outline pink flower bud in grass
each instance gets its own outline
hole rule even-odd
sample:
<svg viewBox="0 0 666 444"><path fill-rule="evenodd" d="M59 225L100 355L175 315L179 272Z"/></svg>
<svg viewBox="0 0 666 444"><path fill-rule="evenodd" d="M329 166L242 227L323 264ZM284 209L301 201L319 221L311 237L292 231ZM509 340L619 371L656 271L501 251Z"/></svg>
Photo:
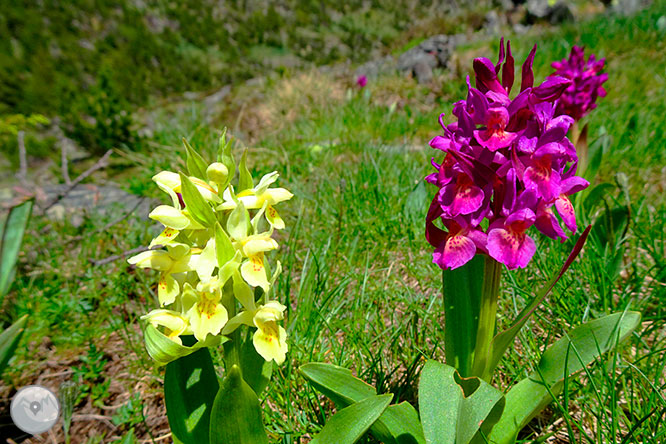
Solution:
<svg viewBox="0 0 666 444"><path fill-rule="evenodd" d="M440 116L443 134L432 138L430 146L445 153L440 164L434 158L431 163L436 170L425 179L439 188L426 217L426 239L435 248L432 260L444 269L461 267L477 254L486 254L511 269L525 267L534 255L537 246L527 232L533 226L548 237L564 240L567 236L561 226L561 221L572 232L576 231L575 215L569 196L589 185L585 180L574 175L578 160L574 146L566 136L575 119L555 111L558 100L572 84L571 78L561 76L551 77L535 87L532 66L537 47L533 47L522 67L521 92L513 99L509 96L514 80L514 61L508 41L505 52L502 39L498 64L484 58L474 60L475 89L468 78L468 98L455 103L452 111L457 121L446 126Z"/></svg>
<svg viewBox="0 0 666 444"><path fill-rule="evenodd" d="M360 75L362 76L357 77L356 82L357 86L361 87L359 88L364 88L367 84L367 77L364 75Z"/></svg>
<svg viewBox="0 0 666 444"><path fill-rule="evenodd" d="M606 92L602 85L609 76L605 73L600 73L604 66L605 59L596 60L593 53L586 62L584 55L584 48L574 45L568 57L559 62L554 62L550 65L556 70L550 77L558 76L569 79L571 82L557 102L556 115L568 115L577 121L581 119L596 107L596 98L605 96Z"/></svg>

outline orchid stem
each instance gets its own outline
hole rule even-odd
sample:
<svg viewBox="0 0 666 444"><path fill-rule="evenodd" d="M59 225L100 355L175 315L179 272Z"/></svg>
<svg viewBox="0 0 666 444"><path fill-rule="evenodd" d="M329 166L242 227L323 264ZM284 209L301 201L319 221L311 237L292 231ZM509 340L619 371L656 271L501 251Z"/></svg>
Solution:
<svg viewBox="0 0 666 444"><path fill-rule="evenodd" d="M477 376L489 382L492 378L488 368L492 351L491 348L492 342L495 332L497 306L502 269L502 265L494 259L488 256L485 260L484 280L483 285L480 308L473 367L473 375Z"/></svg>
<svg viewBox="0 0 666 444"><path fill-rule="evenodd" d="M224 343L224 359L227 371L234 365L238 365L240 368L240 354L239 350L240 344L240 337L239 330L237 329L228 335L231 341ZM236 314L236 300L232 289L225 286L222 293L222 302L228 313L229 319L233 318Z"/></svg>

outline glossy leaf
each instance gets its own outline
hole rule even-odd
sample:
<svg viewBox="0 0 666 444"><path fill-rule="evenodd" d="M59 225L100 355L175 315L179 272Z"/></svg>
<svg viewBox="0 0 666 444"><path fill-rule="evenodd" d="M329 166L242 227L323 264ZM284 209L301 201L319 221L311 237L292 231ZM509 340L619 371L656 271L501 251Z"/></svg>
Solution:
<svg viewBox="0 0 666 444"><path fill-rule="evenodd" d="M490 442L496 444L506 444L513 443L521 429L553 400L552 396L557 396L562 391L564 378L573 375L591 363L602 354L614 348L632 332L639 324L641 315L637 311L613 314L586 323L576 328L567 336L559 340L545 351L535 372L514 386L506 395L506 409L490 436Z"/></svg>
<svg viewBox="0 0 666 444"><path fill-rule="evenodd" d="M208 167L208 164L198 152L195 151L187 141L184 137L182 140L184 145L186 149L187 156L186 163L189 175L207 181L207 176L206 172Z"/></svg>
<svg viewBox="0 0 666 444"><path fill-rule="evenodd" d="M491 374L499 363L507 349L513 342L517 334L544 299L548 295L555 285L571 265L580 252L589 234L591 228L589 225L581 235L577 241L567 259L557 274L549 281L545 287L540 290L532 300L520 313L508 329L496 335L492 342L491 351L491 360L489 364L489 374Z"/></svg>
<svg viewBox="0 0 666 444"><path fill-rule="evenodd" d="M476 377L468 378L460 378L453 367L431 360L426 362L421 374L419 385L419 409L424 433L427 444L466 444L472 442L483 442L480 433L481 428L487 433L499 419L504 407L505 401L502 393L484 381Z"/></svg>
<svg viewBox="0 0 666 444"><path fill-rule="evenodd" d="M234 365L229 371L214 401L211 417L210 438L210 444L268 444L268 439L262 421L261 408L256 394L244 380L238 366Z"/></svg>
<svg viewBox="0 0 666 444"><path fill-rule="evenodd" d="M174 438L185 444L207 443L209 439L210 423L210 417L213 403L219 387L217 375L208 349L203 348L170 363L166 367L164 383L165 404L170 428Z"/></svg>
<svg viewBox="0 0 666 444"><path fill-rule="evenodd" d="M322 430L314 438L310 444L354 444L362 437L381 415L389 405L393 395L387 394L385 395L375 395L353 404L339 411L330 418Z"/></svg>
<svg viewBox="0 0 666 444"><path fill-rule="evenodd" d="M443 270L442 276L445 320L445 350L446 362L457 369L463 377L471 375L475 349L484 276L485 261L483 255L476 255L470 262L454 270Z"/></svg>
<svg viewBox="0 0 666 444"><path fill-rule="evenodd" d="M239 177L238 186L236 191L240 192L244 190L253 188L254 186L253 180L250 172L247 167L247 149L245 149L242 155L241 160L239 166Z"/></svg>
<svg viewBox="0 0 666 444"><path fill-rule="evenodd" d="M196 187L189 178L182 173L180 173L182 196L187 210L194 220L206 227L212 227L216 222L216 218L212 208L206 201Z"/></svg>
<svg viewBox="0 0 666 444"><path fill-rule="evenodd" d="M9 361L13 355L19 343L24 331L28 316L24 315L0 334L0 376L3 373Z"/></svg>
<svg viewBox="0 0 666 444"><path fill-rule="evenodd" d="M151 357L155 360L158 365L165 365L177 359L193 353L203 347L207 347L216 346L229 340L223 336L215 336L209 335L204 342L198 342L192 346L187 346L179 344L171 340L149 323L144 330L144 337L146 349Z"/></svg>
<svg viewBox="0 0 666 444"><path fill-rule="evenodd" d="M8 291L14 278L16 269L16 265L23 238L31 213L34 201L31 199L11 208L3 227L0 245L0 304Z"/></svg>
<svg viewBox="0 0 666 444"><path fill-rule="evenodd" d="M320 363L309 363L300 367L299 371L314 387L334 402L338 408L342 408L376 395L376 391L374 387L353 376L349 369L330 364ZM424 444L425 440L416 410L407 401L399 404L389 406L371 428L371 433L380 441L386 444L408 444L413 443Z"/></svg>

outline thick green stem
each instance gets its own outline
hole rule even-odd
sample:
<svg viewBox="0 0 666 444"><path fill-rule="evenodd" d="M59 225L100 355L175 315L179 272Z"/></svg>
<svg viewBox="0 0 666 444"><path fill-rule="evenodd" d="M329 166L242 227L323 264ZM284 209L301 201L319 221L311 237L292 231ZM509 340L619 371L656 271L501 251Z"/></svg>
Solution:
<svg viewBox="0 0 666 444"><path fill-rule="evenodd" d="M234 364L240 366L240 338L239 329L236 329L235 331L228 335L231 340L224 343L224 351L225 365L227 370L231 368ZM227 310L229 319L233 318L236 314L236 301L232 287L229 285L222 289L222 304Z"/></svg>
<svg viewBox="0 0 666 444"><path fill-rule="evenodd" d="M485 258L484 277L479 314L478 328L476 338L476 342L472 374L481 378L489 382L492 378L488 366L491 354L491 346L495 331L497 306L502 269L502 264L501 264L489 256Z"/></svg>

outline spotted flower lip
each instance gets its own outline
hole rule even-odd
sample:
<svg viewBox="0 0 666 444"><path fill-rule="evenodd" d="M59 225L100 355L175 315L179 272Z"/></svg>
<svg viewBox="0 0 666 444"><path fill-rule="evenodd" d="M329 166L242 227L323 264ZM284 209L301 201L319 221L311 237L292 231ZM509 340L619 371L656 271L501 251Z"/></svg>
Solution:
<svg viewBox="0 0 666 444"><path fill-rule="evenodd" d="M568 238L560 223L572 232L576 231L575 214L569 196L585 188L589 183L575 175L578 160L575 148L566 135L574 122L573 117L555 112L558 101L574 82L566 76L552 76L535 86L532 67L536 53L535 45L523 63L520 91L512 99L510 95L514 82L514 60L509 42L500 40L499 61L494 65L489 59L479 58L474 61L474 84L467 78L468 91L466 99L455 102L452 113L456 120L446 126L441 115L439 120L443 133L434 137L429 145L443 155L443 160L433 158L431 162L436 171L426 176L426 181L439 188L426 217L426 239L434 247L433 262L445 270L461 267L477 254L485 254L513 269L527 266L536 251L536 244L528 232L534 228L549 237L562 240Z"/></svg>
<svg viewBox="0 0 666 444"><path fill-rule="evenodd" d="M584 48L574 45L568 57L558 62L550 64L555 71L550 78L557 76L569 79L571 82L557 102L556 115L567 115L578 121L588 114L591 110L595 109L597 97L606 97L606 91L602 86L608 79L607 73L601 73L605 63L605 58L597 59L593 53L585 60Z"/></svg>

